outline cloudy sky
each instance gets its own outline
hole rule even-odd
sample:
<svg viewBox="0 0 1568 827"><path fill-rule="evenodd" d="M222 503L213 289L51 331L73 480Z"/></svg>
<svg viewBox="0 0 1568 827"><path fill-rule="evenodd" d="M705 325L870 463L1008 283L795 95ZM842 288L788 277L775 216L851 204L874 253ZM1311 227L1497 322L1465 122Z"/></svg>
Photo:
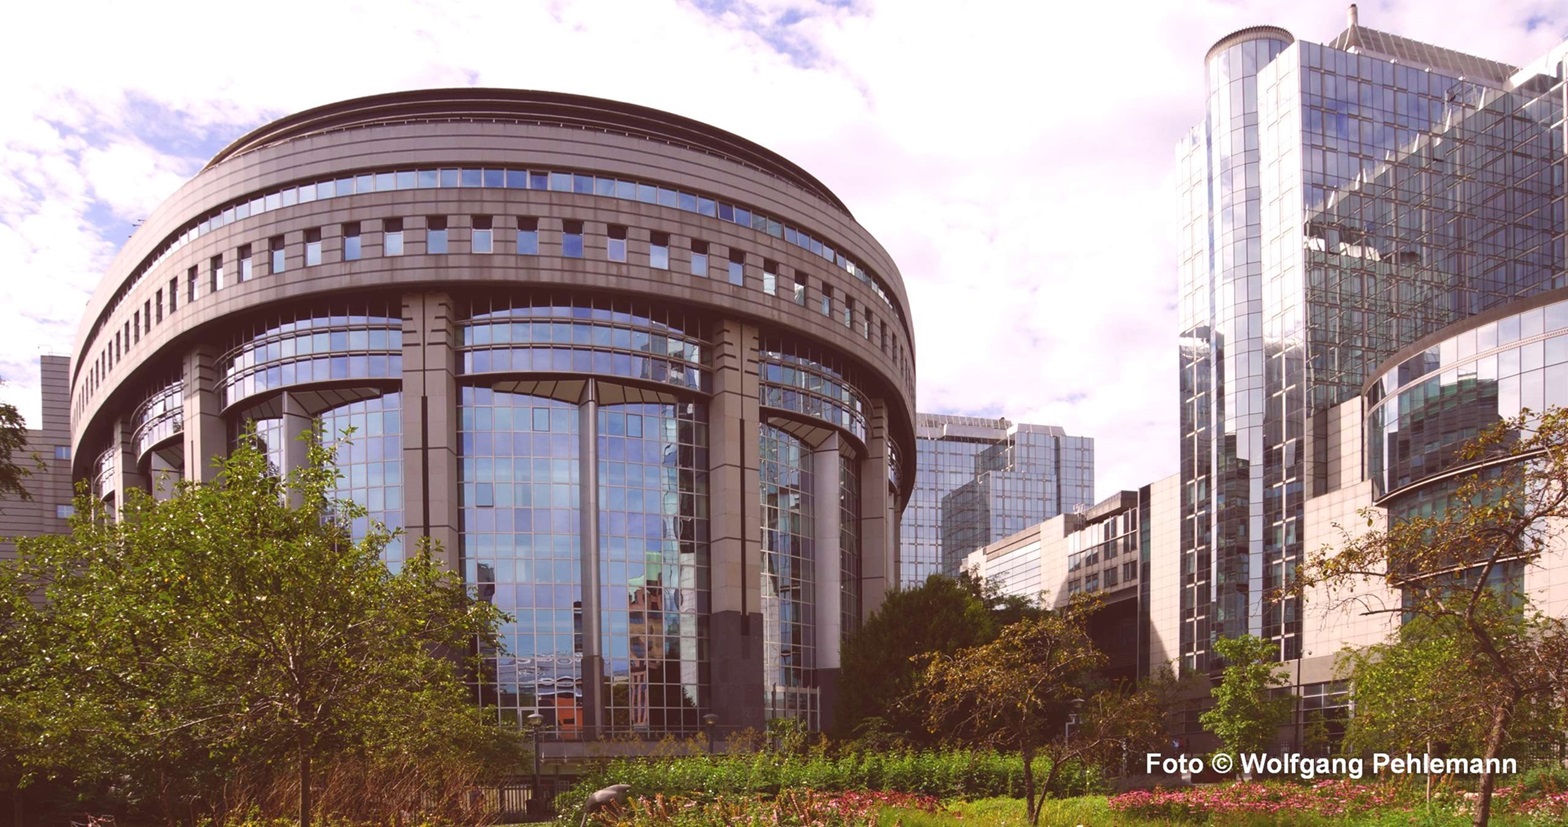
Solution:
<svg viewBox="0 0 1568 827"><path fill-rule="evenodd" d="M86 297L135 224L227 142L272 118L339 99L406 88L474 85L547 89L620 99L693 117L758 141L802 165L834 189L898 262L914 306L921 409L1055 424L1097 439L1099 496L1176 471L1173 146L1202 113L1202 56L1216 39L1248 24L1271 23L1321 43L1344 28L1345 6L1338 2L926 2L922 0L657 0L529 2L270 0L265 3L27 2L7 10L7 42L0 56L0 374L0 396L37 420L37 355L69 352ZM1361 24L1517 64L1535 57L1568 35L1568 0L1376 0L1361 3Z"/></svg>

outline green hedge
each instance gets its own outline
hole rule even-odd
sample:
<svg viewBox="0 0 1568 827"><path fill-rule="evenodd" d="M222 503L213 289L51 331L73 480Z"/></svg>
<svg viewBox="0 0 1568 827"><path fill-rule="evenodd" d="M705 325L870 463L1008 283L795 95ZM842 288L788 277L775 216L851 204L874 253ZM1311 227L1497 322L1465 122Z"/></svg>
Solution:
<svg viewBox="0 0 1568 827"><path fill-rule="evenodd" d="M776 795L781 789L802 788L828 792L861 790L915 793L947 798L1023 797L1022 761L1018 756L985 751L851 752L840 755L761 752L732 755L613 759L595 769L557 800L557 811L565 815L575 813L590 792L614 783L629 784L635 796L649 797L656 795L712 798L721 795ZM1050 796L1075 795L1100 786L1097 774L1065 767ZM1036 780L1042 784L1050 766L1044 758L1035 760Z"/></svg>

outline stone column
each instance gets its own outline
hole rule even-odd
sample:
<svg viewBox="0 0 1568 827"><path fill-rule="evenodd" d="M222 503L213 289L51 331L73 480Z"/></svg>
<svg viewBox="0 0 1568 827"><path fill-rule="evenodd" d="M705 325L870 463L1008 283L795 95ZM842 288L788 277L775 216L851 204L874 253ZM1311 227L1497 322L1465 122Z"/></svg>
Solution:
<svg viewBox="0 0 1568 827"><path fill-rule="evenodd" d="M814 612L815 624L815 674L821 713L820 727L825 730L831 728L837 695L840 661L842 595L841 528L840 488L841 484L840 436L834 434L817 446L812 455L814 520L815 574Z"/></svg>
<svg viewBox="0 0 1568 827"><path fill-rule="evenodd" d="M185 479L195 482L211 482L216 476L215 460L228 454L228 432L221 414L221 398L217 388L218 372L217 359L220 354L215 347L199 344L187 353L183 369L183 431Z"/></svg>
<svg viewBox="0 0 1568 827"><path fill-rule="evenodd" d="M710 617L711 711L718 716L719 733L764 727L761 593L762 564L758 466L759 443L758 416L757 332L754 326L727 320L714 332L713 389L709 419L711 613Z"/></svg>
<svg viewBox="0 0 1568 827"><path fill-rule="evenodd" d="M583 731L585 740L593 740L600 734L605 690L602 648L599 536L597 425L598 403L596 382L591 379L585 382L579 404L579 498L582 625Z"/></svg>
<svg viewBox="0 0 1568 827"><path fill-rule="evenodd" d="M862 590L861 609L862 620L880 607L888 592L897 587L899 581L896 506L896 497L889 489L887 464L891 434L888 410L885 403L873 400L867 413L867 456L862 463L860 476L861 508Z"/></svg>
<svg viewBox="0 0 1568 827"><path fill-rule="evenodd" d="M457 497L457 412L460 399L456 381L457 332L451 297L444 293L408 293L403 298L402 397L402 429L405 531L410 546L425 537L432 541L437 560L449 569L459 570L459 503Z"/></svg>

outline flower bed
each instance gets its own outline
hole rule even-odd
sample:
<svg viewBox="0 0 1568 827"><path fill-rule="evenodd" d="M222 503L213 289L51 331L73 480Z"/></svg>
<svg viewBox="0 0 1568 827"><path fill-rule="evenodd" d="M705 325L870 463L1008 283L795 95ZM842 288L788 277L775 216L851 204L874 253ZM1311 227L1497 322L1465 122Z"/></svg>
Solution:
<svg viewBox="0 0 1568 827"><path fill-rule="evenodd" d="M1400 798L1400 788L1389 784L1364 784L1342 780L1325 780L1312 785L1268 782L1245 782L1171 790L1137 791L1120 794L1109 799L1109 806L1114 811L1140 818L1203 821L1214 815L1246 814L1305 813L1328 817L1347 816L1396 805Z"/></svg>
<svg viewBox="0 0 1568 827"><path fill-rule="evenodd" d="M603 814L594 819L599 824L621 827L657 825L661 827L758 827L784 824L805 827L874 827L880 808L911 809L934 813L941 809L937 799L928 795L888 792L858 792L822 793L807 789L784 790L774 797L721 795L707 800L687 797L658 795L631 800L630 812L617 815Z"/></svg>

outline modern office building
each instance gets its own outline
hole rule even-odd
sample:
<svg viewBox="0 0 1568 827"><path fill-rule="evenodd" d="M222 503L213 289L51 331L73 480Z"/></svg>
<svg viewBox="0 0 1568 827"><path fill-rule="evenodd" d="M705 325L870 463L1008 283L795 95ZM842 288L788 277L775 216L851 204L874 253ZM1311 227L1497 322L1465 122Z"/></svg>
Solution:
<svg viewBox="0 0 1568 827"><path fill-rule="evenodd" d="M26 500L14 497L0 498L0 559L15 553L14 538L66 532L72 511L71 454L69 413L69 358L61 356L41 356L40 364L41 419L35 426L26 430L24 447L12 454L11 461L28 473L22 483L30 498Z"/></svg>
<svg viewBox="0 0 1568 827"><path fill-rule="evenodd" d="M319 424L332 434L355 428L341 454L342 490L404 536L386 555L394 567L416 539L431 538L475 592L513 616L479 693L512 722L538 710L557 736L696 732L711 712L722 732L785 717L820 726L836 686L839 642L897 581L897 519L914 483L913 338L906 295L895 263L824 184L779 155L733 134L668 113L589 97L509 90L461 89L400 93L341 102L286 117L238 139L156 210L126 245L93 297L77 338L70 387L74 473L114 503L136 487L162 496L172 479L209 480L214 464L252 426L281 471L304 461L298 435Z"/></svg>
<svg viewBox="0 0 1568 827"><path fill-rule="evenodd" d="M901 521L901 586L916 587L932 574L957 575L967 553L1050 518L1093 503L1093 439L1069 436L1059 427L1012 423L1008 420L920 413L916 418L915 487Z"/></svg>
<svg viewBox="0 0 1568 827"><path fill-rule="evenodd" d="M1006 594L1024 597L1048 608L1063 608L1078 594L1098 596L1102 608L1089 619L1089 634L1108 660L1103 672L1109 677L1122 680L1144 678L1176 657L1179 538L1180 525L1179 480L1175 475L1131 491L1121 491L1085 510L1062 514L969 553L963 568Z"/></svg>
<svg viewBox="0 0 1568 827"><path fill-rule="evenodd" d="M1345 513L1361 481L1359 396L1385 360L1449 325L1564 285L1562 194L1562 49L1523 69L1362 27L1352 6L1349 28L1326 44L1306 43L1275 27L1247 28L1222 38L1207 54L1207 113L1179 148L1182 242L1180 261L1182 559L1180 661L1187 669L1208 670L1211 642L1246 632L1278 641L1284 660L1334 655L1304 639L1306 610L1295 600L1266 600L1326 535L1329 513Z"/></svg>

